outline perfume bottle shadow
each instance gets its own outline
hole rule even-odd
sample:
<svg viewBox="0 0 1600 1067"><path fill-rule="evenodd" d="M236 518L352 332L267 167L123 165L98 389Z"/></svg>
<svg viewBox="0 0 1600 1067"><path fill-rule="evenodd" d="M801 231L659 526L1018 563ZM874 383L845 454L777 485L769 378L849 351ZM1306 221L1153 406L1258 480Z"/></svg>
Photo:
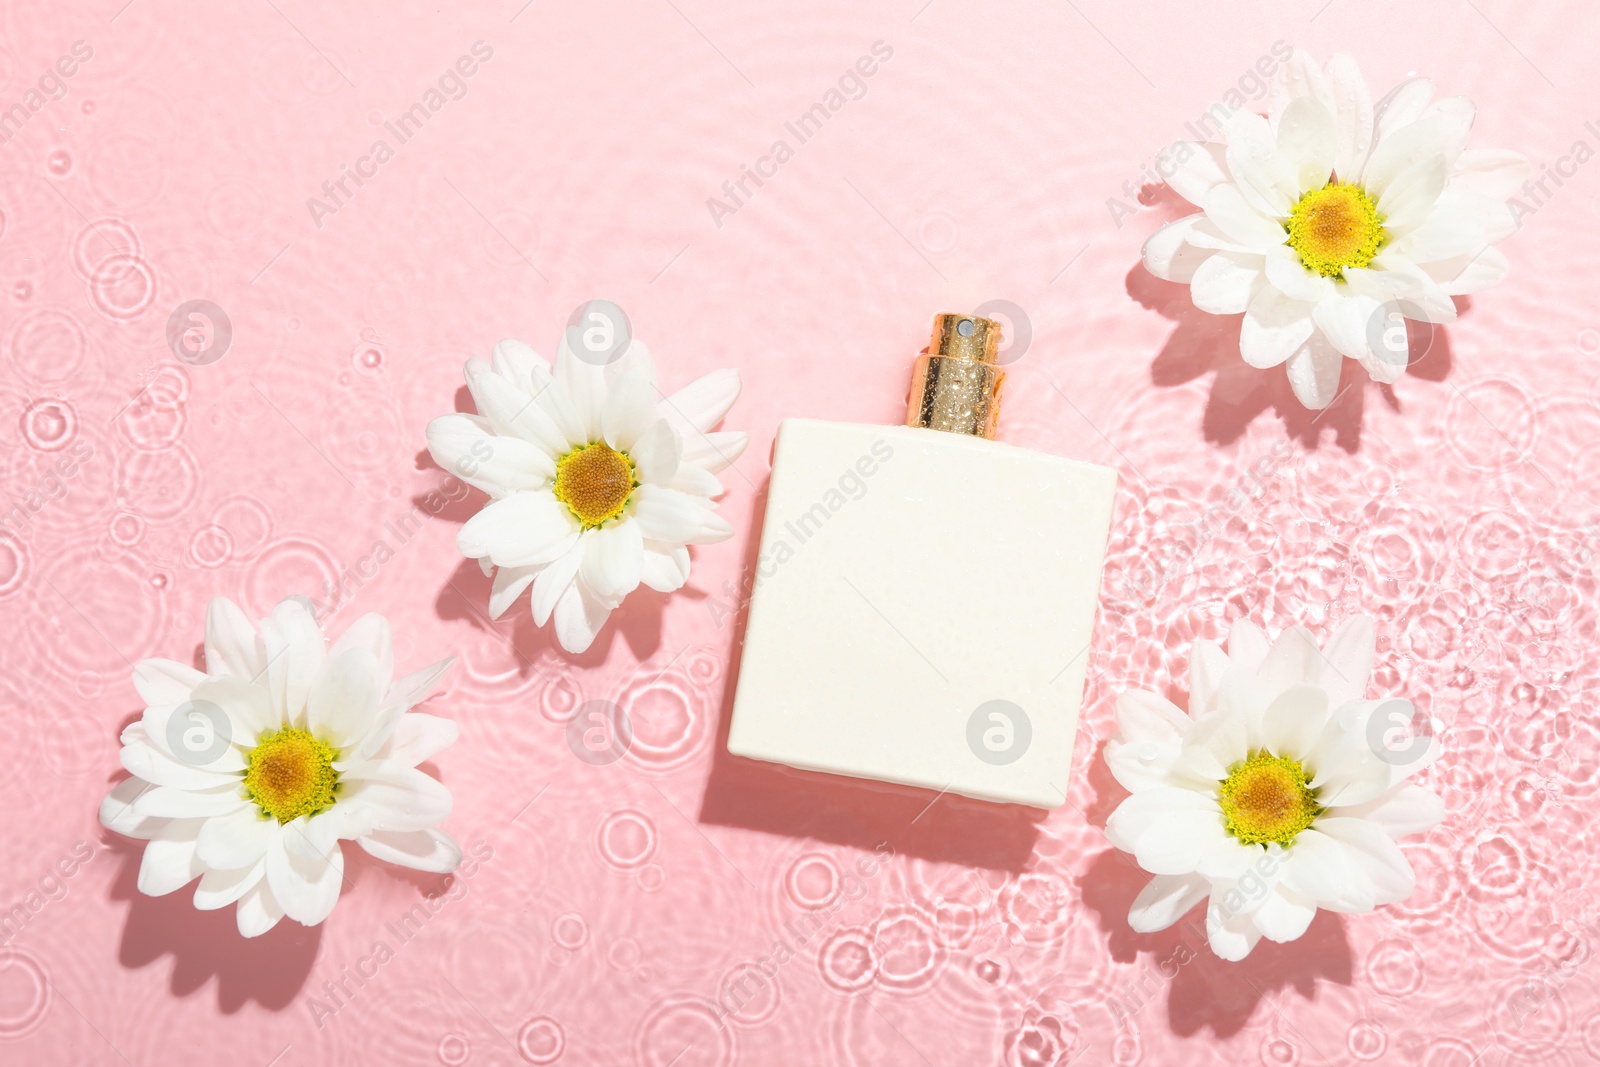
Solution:
<svg viewBox="0 0 1600 1067"><path fill-rule="evenodd" d="M748 585L741 585L735 612L727 618L730 635L726 658L729 668L721 702L717 738L699 816L700 822L822 841L871 851L886 843L901 855L1019 873L1032 853L1045 812L1022 806L984 802L947 793L795 769L729 754L726 747L748 613ZM767 502L768 484L765 480L753 495L747 528L751 531L740 573L746 584L753 579L759 553L759 533Z"/></svg>
<svg viewBox="0 0 1600 1067"><path fill-rule="evenodd" d="M1283 367L1260 369L1247 365L1239 354L1239 336L1243 315L1217 316L1194 307L1188 286L1156 278L1137 262L1126 275L1125 286L1130 299L1175 323L1172 332L1151 365L1152 384L1171 389L1212 373L1212 387L1202 421L1202 433L1208 442L1225 445L1236 441L1257 418L1271 410L1283 423L1288 436L1313 449L1325 433L1331 432L1336 446L1353 453L1359 449L1368 392L1375 392L1392 410L1399 411L1401 404L1392 385L1370 385L1366 372L1353 360L1343 358L1340 380L1334 403L1322 411L1307 410L1295 397ZM1434 382L1443 382L1452 370L1453 359L1449 334L1446 327L1405 320L1411 355L1406 374ZM1459 315L1472 307L1469 298L1455 298Z"/></svg>
<svg viewBox="0 0 1600 1067"><path fill-rule="evenodd" d="M1128 854L1110 846L1094 857L1077 882L1084 905L1096 917L1112 959L1124 964L1140 964L1134 977L1109 993L1116 1000L1112 1010L1131 1017L1165 993L1168 1024L1173 1033L1189 1037L1205 1028L1223 1039L1237 1033L1249 1023L1261 1002L1280 990L1291 988L1307 999L1313 998L1318 981L1349 986L1353 979L1353 963L1342 915L1319 910L1303 937L1285 945L1262 939L1243 961L1229 962L1216 957L1207 944L1205 903L1199 904L1169 928L1146 934L1136 933L1127 922L1131 904L1152 878ZM1103 759L1104 741L1089 766L1096 797L1086 813L1090 821L1100 827L1128 792L1114 780Z"/></svg>

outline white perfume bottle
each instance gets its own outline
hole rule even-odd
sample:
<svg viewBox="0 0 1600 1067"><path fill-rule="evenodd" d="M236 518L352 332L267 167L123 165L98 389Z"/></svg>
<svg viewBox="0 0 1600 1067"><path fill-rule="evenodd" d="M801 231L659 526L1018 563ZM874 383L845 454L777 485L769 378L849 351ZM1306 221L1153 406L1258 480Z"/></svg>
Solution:
<svg viewBox="0 0 1600 1067"><path fill-rule="evenodd" d="M1004 371L996 363L1001 327L989 319L946 313L936 318L929 351L917 359L905 426L886 427L789 418L779 428L728 742L730 753L804 769L885 781L1052 809L1065 799L1116 480L1113 470L993 441Z"/></svg>

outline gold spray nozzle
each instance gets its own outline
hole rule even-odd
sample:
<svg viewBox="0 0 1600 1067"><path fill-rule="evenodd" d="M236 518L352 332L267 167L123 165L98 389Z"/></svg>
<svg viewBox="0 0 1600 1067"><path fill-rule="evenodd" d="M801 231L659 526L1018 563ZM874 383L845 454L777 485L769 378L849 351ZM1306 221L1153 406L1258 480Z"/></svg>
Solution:
<svg viewBox="0 0 1600 1067"><path fill-rule="evenodd" d="M906 425L993 439L995 433L1004 371L996 363L1003 328L995 321L970 315L947 313L936 316L928 352L919 356L914 366L906 419Z"/></svg>

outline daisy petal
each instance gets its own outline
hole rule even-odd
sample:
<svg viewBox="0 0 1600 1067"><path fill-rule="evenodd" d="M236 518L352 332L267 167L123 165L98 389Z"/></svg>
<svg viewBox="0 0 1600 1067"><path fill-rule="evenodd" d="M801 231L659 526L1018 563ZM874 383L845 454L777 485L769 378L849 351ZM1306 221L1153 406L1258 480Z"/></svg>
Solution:
<svg viewBox="0 0 1600 1067"><path fill-rule="evenodd" d="M537 625L542 626L547 623L556 604L573 584L584 556L581 540L564 555L542 569L535 580L530 600L532 618Z"/></svg>
<svg viewBox="0 0 1600 1067"><path fill-rule="evenodd" d="M1129 914L1129 925L1137 933L1149 933L1168 928L1207 896L1211 885L1206 879L1192 875L1158 875L1142 890L1131 906Z"/></svg>
<svg viewBox="0 0 1600 1067"><path fill-rule="evenodd" d="M487 418L496 437L519 439L550 456L563 454L570 446L588 441L579 419L557 419L562 410L554 397L560 392L554 385L533 393L519 389L509 380L479 364L468 363L468 385L480 413Z"/></svg>
<svg viewBox="0 0 1600 1067"><path fill-rule="evenodd" d="M1433 95L1434 86L1431 80L1426 78L1413 78L1399 84L1374 106L1374 143L1385 140L1397 131L1415 122L1421 117Z"/></svg>
<svg viewBox="0 0 1600 1067"><path fill-rule="evenodd" d="M1365 873L1361 864L1345 845L1313 827L1300 832L1287 852L1281 877L1282 886L1328 910L1350 913L1369 912L1375 906L1375 893L1372 881Z"/></svg>
<svg viewBox="0 0 1600 1067"><path fill-rule="evenodd" d="M1331 346L1342 355L1360 360L1371 357L1369 328L1382 307L1374 298L1350 292L1346 286L1346 292L1336 292L1316 303L1312 310L1312 320Z"/></svg>
<svg viewBox="0 0 1600 1067"><path fill-rule="evenodd" d="M662 407L662 413L686 439L696 435L709 432L725 417L741 391L740 373L730 368L711 372L697 379L668 397Z"/></svg>
<svg viewBox="0 0 1600 1067"><path fill-rule="evenodd" d="M523 566L547 563L567 551L578 534L579 524L569 508L547 492L521 492L491 502L464 524L457 536L457 545L462 554L473 558L488 557L498 566Z"/></svg>
<svg viewBox="0 0 1600 1067"><path fill-rule="evenodd" d="M192 689L205 678L204 673L181 663L165 659L153 658L140 661L134 669L133 680L137 692L146 705L177 704L189 699Z"/></svg>
<svg viewBox="0 0 1600 1067"><path fill-rule="evenodd" d="M495 497L516 491L543 488L554 478L555 461L545 445L532 443L522 438L493 434L465 414L451 414L432 420L426 429L430 454L439 465L471 485Z"/></svg>
<svg viewBox="0 0 1600 1067"><path fill-rule="evenodd" d="M452 808L452 799L448 789L435 779L419 770L390 761L371 763L347 773L341 783L345 788L339 804L367 810L371 817L368 824L371 829L410 831L431 828L448 816Z"/></svg>
<svg viewBox="0 0 1600 1067"><path fill-rule="evenodd" d="M329 653L329 660L335 659L344 652L353 648L362 648L371 652L375 659L376 666L375 681L377 691L381 694L388 690L393 679L393 669L392 634L389 622L382 614L368 613L356 620L333 645Z"/></svg>
<svg viewBox="0 0 1600 1067"><path fill-rule="evenodd" d="M1333 164L1336 175L1357 175L1370 152L1375 125L1374 107L1368 88L1354 59L1349 54L1339 53L1330 57L1326 70L1328 92L1333 101L1336 120L1336 149Z"/></svg>
<svg viewBox="0 0 1600 1067"><path fill-rule="evenodd" d="M388 742L378 754L379 758L402 766L415 767L455 742L459 735L459 727L453 720L418 712L401 716Z"/></svg>
<svg viewBox="0 0 1600 1067"><path fill-rule="evenodd" d="M1281 886L1266 895L1261 905L1253 914L1253 922L1262 935L1275 942L1281 943L1296 940L1304 934L1317 911L1316 904L1302 894Z"/></svg>
<svg viewBox="0 0 1600 1067"><path fill-rule="evenodd" d="M606 399L606 384L604 368L589 363L571 350L564 333L558 349L554 372L554 377L558 387L568 399L581 424L585 440L598 440L602 435L602 413Z"/></svg>
<svg viewBox="0 0 1600 1067"><path fill-rule="evenodd" d="M200 830L197 841L197 855L208 868L228 870L253 868L260 863L278 833L278 824L275 819L265 816L253 805L245 805L226 815L208 819Z"/></svg>
<svg viewBox="0 0 1600 1067"><path fill-rule="evenodd" d="M1341 844L1362 868L1374 887L1374 903L1379 905L1404 900L1415 888L1415 877L1412 868L1393 839L1380 828L1367 821L1351 818L1324 818L1317 821L1316 829Z"/></svg>
<svg viewBox="0 0 1600 1067"><path fill-rule="evenodd" d="M195 854L195 833L198 829L198 823L186 821L179 828L175 828L173 836L153 839L146 844L138 873L137 888L143 894L154 897L168 894L180 888L201 875L204 869Z"/></svg>
<svg viewBox="0 0 1600 1067"><path fill-rule="evenodd" d="M672 479L678 468L682 451L682 443L678 433L674 431L666 419L657 419L644 433L639 436L630 451L630 456L635 463L639 479L642 483L665 484Z"/></svg>
<svg viewBox="0 0 1600 1067"><path fill-rule="evenodd" d="M1191 282L1197 267L1213 254L1211 250L1190 245L1187 238L1196 224L1206 219L1202 212L1165 224L1147 239L1142 250L1143 263L1151 274L1164 280L1186 284Z"/></svg>
<svg viewBox="0 0 1600 1067"><path fill-rule="evenodd" d="M657 394L651 369L642 366L628 370L606 396L602 410L601 425L605 440L614 448L624 451L631 451L636 443L659 419L657 411Z"/></svg>
<svg viewBox="0 0 1600 1067"><path fill-rule="evenodd" d="M1262 283L1261 257L1227 252L1217 252L1200 264L1191 282L1191 299L1196 307L1211 314L1232 314L1245 311Z"/></svg>
<svg viewBox="0 0 1600 1067"><path fill-rule="evenodd" d="M1174 173L1166 179L1169 187L1186 201L1197 206L1203 206L1205 196L1212 188L1228 181L1226 169L1226 145L1219 143L1179 142L1173 146L1171 154L1175 167Z"/></svg>
<svg viewBox="0 0 1600 1067"><path fill-rule="evenodd" d="M669 593L681 588L688 578L690 571L690 560L687 546L647 540L643 542L644 551L641 572L641 583L659 592Z"/></svg>
<svg viewBox="0 0 1600 1067"><path fill-rule="evenodd" d="M489 614L492 619L498 619L536 578L544 565L530 565L521 567L500 567L495 570L489 602Z"/></svg>
<svg viewBox="0 0 1600 1067"><path fill-rule="evenodd" d="M202 876L193 897L194 906L200 910L216 910L236 902L259 883L264 876L264 864L258 863L253 866L238 869L220 870L215 869L206 871Z"/></svg>
<svg viewBox="0 0 1600 1067"><path fill-rule="evenodd" d="M716 473L735 463L748 445L748 435L742 431L716 431L684 439L682 462L695 464L710 473Z"/></svg>
<svg viewBox="0 0 1600 1067"><path fill-rule="evenodd" d="M1334 115L1320 100L1310 97L1301 97L1291 102L1284 111L1278 127L1278 149L1292 169L1293 182L1274 205L1279 216L1287 215L1293 204L1292 195L1301 190L1318 189L1327 183L1333 170L1338 145Z"/></svg>
<svg viewBox="0 0 1600 1067"><path fill-rule="evenodd" d="M370 650L354 646L328 658L319 674L308 698L307 721L312 733L326 738L337 748L344 749L357 745L372 731L378 716L380 690L377 683L378 664Z"/></svg>
<svg viewBox="0 0 1600 1067"><path fill-rule="evenodd" d="M681 492L656 485L643 485L635 493L635 513L642 535L647 539L673 543L704 544L722 540L731 535L731 528L706 505Z"/></svg>
<svg viewBox="0 0 1600 1067"><path fill-rule="evenodd" d="M519 389L527 391L531 395L544 386L552 376L549 365L526 343L513 339L505 339L496 344L492 352L491 364L495 372L510 381Z"/></svg>
<svg viewBox="0 0 1600 1067"><path fill-rule="evenodd" d="M1214 891L1212 895L1212 903L1207 910L1207 928L1208 942L1213 951L1219 958L1232 962L1241 961L1251 952L1262 936L1249 913L1230 913L1217 902L1218 893Z"/></svg>
<svg viewBox="0 0 1600 1067"><path fill-rule="evenodd" d="M1272 754L1301 760L1313 750L1323 731L1330 711L1328 697L1322 689L1310 684L1288 688L1269 704L1262 716L1261 745Z"/></svg>
<svg viewBox="0 0 1600 1067"><path fill-rule="evenodd" d="M1373 823L1395 838L1426 832L1438 824L1445 815L1444 803L1439 796L1427 788L1409 783L1404 783L1363 804L1338 808L1332 813L1338 816L1364 820Z"/></svg>
<svg viewBox="0 0 1600 1067"><path fill-rule="evenodd" d="M459 845L448 835L435 829L407 832L376 831L358 839L357 843L370 854L382 860L409 868L436 873L449 873L459 866L462 854Z"/></svg>
<svg viewBox="0 0 1600 1067"><path fill-rule="evenodd" d="M640 584L643 549L643 539L638 522L623 521L612 525L588 531L583 535L583 556L579 571L580 580L601 600L614 607Z"/></svg>
<svg viewBox="0 0 1600 1067"><path fill-rule="evenodd" d="M282 843L276 842L267 852L265 859L266 882L287 916L304 925L311 926L322 922L331 912L337 901L343 878L343 852L336 846L324 856L309 859L284 847Z"/></svg>
<svg viewBox="0 0 1600 1067"><path fill-rule="evenodd" d="M1288 378L1295 395L1304 406L1313 410L1320 410L1329 406L1335 398L1342 365L1342 357L1319 331L1312 334L1304 344L1289 356L1287 363Z"/></svg>
<svg viewBox="0 0 1600 1067"><path fill-rule="evenodd" d="M240 608L227 598L214 597L208 607L205 628L205 651L208 674L214 676L227 675L250 679L260 675L264 662L259 637Z"/></svg>
<svg viewBox="0 0 1600 1067"><path fill-rule="evenodd" d="M561 595L555 604L552 614L558 639L564 650L573 653L582 653L588 649L613 609L592 595L585 593L580 584L573 582Z"/></svg>
<svg viewBox="0 0 1600 1067"><path fill-rule="evenodd" d="M240 934L248 939L259 936L271 930L284 916L284 911L278 904L263 876L240 897L235 916Z"/></svg>
<svg viewBox="0 0 1600 1067"><path fill-rule="evenodd" d="M1213 189L1206 197L1205 212L1207 217L1223 234L1247 247L1261 251L1286 243L1288 235L1283 226L1274 218L1247 203L1237 187L1230 185L1221 185Z"/></svg>
<svg viewBox="0 0 1600 1067"><path fill-rule="evenodd" d="M302 721L307 696L325 655L326 644L309 601L303 597L290 597L278 603L261 626L267 661L266 673L271 701L272 717L281 723Z"/></svg>
<svg viewBox="0 0 1600 1067"><path fill-rule="evenodd" d="M1276 287L1264 286L1252 297L1241 326L1240 351L1243 360L1251 366L1264 369L1282 364L1309 339L1314 328L1310 315L1313 305L1286 296Z"/></svg>

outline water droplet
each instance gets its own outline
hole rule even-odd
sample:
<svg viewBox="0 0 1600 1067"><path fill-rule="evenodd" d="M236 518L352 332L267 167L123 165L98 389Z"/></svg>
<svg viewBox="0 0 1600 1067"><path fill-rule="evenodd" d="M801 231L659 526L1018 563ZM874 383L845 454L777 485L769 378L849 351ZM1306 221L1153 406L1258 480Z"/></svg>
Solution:
<svg viewBox="0 0 1600 1067"><path fill-rule="evenodd" d="M75 437L78 424L77 414L67 401L50 398L45 398L34 402L25 409L20 421L23 434L30 445L42 451L57 451L67 446Z"/></svg>
<svg viewBox="0 0 1600 1067"><path fill-rule="evenodd" d="M50 154L47 160L47 168L54 174L58 176L65 176L72 168L72 158L69 152L63 149L58 149Z"/></svg>
<svg viewBox="0 0 1600 1067"><path fill-rule="evenodd" d="M533 1064L545 1065L554 1063L560 1059L565 1049L564 1030L556 1020L543 1015L530 1020L518 1032L517 1049L524 1059Z"/></svg>
<svg viewBox="0 0 1600 1067"><path fill-rule="evenodd" d="M24 280L16 282L13 288L13 298L19 302L26 302L31 296L33 291L31 282Z"/></svg>
<svg viewBox="0 0 1600 1067"><path fill-rule="evenodd" d="M85 100L81 106L81 110L85 115L89 115L93 114L96 108L96 103L92 100Z"/></svg>

